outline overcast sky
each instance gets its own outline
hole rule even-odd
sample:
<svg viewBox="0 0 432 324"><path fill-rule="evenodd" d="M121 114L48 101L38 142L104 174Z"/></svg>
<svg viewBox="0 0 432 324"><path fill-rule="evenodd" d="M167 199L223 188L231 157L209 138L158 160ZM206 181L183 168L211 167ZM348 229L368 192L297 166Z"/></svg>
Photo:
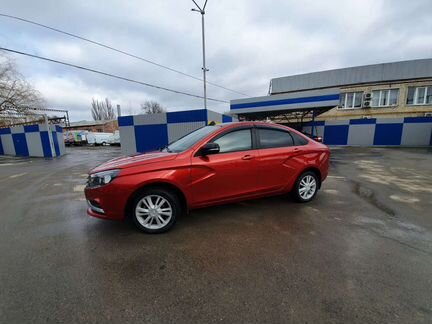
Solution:
<svg viewBox="0 0 432 324"><path fill-rule="evenodd" d="M208 0L206 15L206 31L208 80L251 96L266 95L270 79L274 77L359 65L432 57L432 0L385 0L339 1L239 0ZM193 6L192 0L129 0L125 1L43 0L33 1L1 0L0 12L32 20L104 43L199 77L202 73L201 30L200 14L189 11ZM49 107L68 109L72 120L90 119L90 103L92 98L110 98L114 104L120 104L124 114L138 112L140 103L148 99L158 101L170 111L203 108L202 100L157 90L46 62L9 54L16 60L19 70L43 95ZM131 58L42 28L0 17L0 46L48 57L195 94L202 95L202 83ZM208 96L224 100L237 99L243 96L209 85ZM221 112L229 110L229 104L208 102L208 108ZM196 0L200 5L204 0Z"/></svg>

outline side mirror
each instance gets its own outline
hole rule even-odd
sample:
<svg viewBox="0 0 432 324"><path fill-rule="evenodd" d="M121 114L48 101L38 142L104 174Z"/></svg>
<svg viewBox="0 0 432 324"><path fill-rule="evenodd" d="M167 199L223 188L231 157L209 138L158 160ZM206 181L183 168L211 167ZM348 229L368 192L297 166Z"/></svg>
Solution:
<svg viewBox="0 0 432 324"><path fill-rule="evenodd" d="M219 153L220 149L219 145L216 143L207 143L203 146L202 146L199 152L201 156L205 156L207 155Z"/></svg>

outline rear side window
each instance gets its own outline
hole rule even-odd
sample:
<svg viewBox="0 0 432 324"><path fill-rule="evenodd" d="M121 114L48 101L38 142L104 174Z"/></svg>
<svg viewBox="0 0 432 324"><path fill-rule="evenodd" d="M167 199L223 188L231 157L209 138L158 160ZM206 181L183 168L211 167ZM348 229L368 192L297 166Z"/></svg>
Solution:
<svg viewBox="0 0 432 324"><path fill-rule="evenodd" d="M242 129L240 130L232 131L220 137L213 141L219 145L220 149L219 153L223 153L240 151L251 150L252 148L252 142L251 129Z"/></svg>
<svg viewBox="0 0 432 324"><path fill-rule="evenodd" d="M301 136L297 134L292 132L291 134L294 140L295 146L299 146L306 145L308 142L308 140Z"/></svg>
<svg viewBox="0 0 432 324"><path fill-rule="evenodd" d="M292 136L287 132L280 130L271 129L265 128L258 128L258 132L259 138L260 148L267 148L288 147L294 145L294 141Z"/></svg>

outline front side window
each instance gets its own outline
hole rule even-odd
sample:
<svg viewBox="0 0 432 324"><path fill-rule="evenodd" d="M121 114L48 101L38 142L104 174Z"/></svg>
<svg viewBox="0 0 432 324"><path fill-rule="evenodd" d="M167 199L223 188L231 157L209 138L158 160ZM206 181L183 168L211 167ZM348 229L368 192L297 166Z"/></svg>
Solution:
<svg viewBox="0 0 432 324"><path fill-rule="evenodd" d="M375 107L383 107L394 106L398 104L399 90L400 89L388 89L384 90L376 90L372 91L372 106Z"/></svg>
<svg viewBox="0 0 432 324"><path fill-rule="evenodd" d="M205 137L218 129L218 126L205 126L194 131L188 134L173 142L164 148L163 147L162 151L167 152L176 152L174 153L182 152L190 148L199 141Z"/></svg>
<svg viewBox="0 0 432 324"><path fill-rule="evenodd" d="M432 104L432 86L425 86L421 87L409 87L408 89L407 100L407 104L422 105Z"/></svg>
<svg viewBox="0 0 432 324"><path fill-rule="evenodd" d="M344 109L355 108L361 108L362 104L363 92L348 92L346 93L342 93L340 97L340 105L339 103L340 108Z"/></svg>
<svg viewBox="0 0 432 324"><path fill-rule="evenodd" d="M261 149L269 148L286 147L293 146L294 142L292 136L287 132L280 130L267 129L263 128L259 128L258 130L260 146Z"/></svg>
<svg viewBox="0 0 432 324"><path fill-rule="evenodd" d="M252 148L252 142L251 129L242 129L240 130L232 131L220 137L213 141L219 145L220 149L219 153L223 153L240 151L251 150Z"/></svg>

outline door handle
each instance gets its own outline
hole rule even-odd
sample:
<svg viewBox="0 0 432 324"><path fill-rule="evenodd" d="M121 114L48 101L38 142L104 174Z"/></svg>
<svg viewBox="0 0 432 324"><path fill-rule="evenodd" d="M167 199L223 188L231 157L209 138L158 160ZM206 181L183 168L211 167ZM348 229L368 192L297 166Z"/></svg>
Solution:
<svg viewBox="0 0 432 324"><path fill-rule="evenodd" d="M249 160L254 159L254 155L250 155L248 154L244 156L243 155L242 160Z"/></svg>

